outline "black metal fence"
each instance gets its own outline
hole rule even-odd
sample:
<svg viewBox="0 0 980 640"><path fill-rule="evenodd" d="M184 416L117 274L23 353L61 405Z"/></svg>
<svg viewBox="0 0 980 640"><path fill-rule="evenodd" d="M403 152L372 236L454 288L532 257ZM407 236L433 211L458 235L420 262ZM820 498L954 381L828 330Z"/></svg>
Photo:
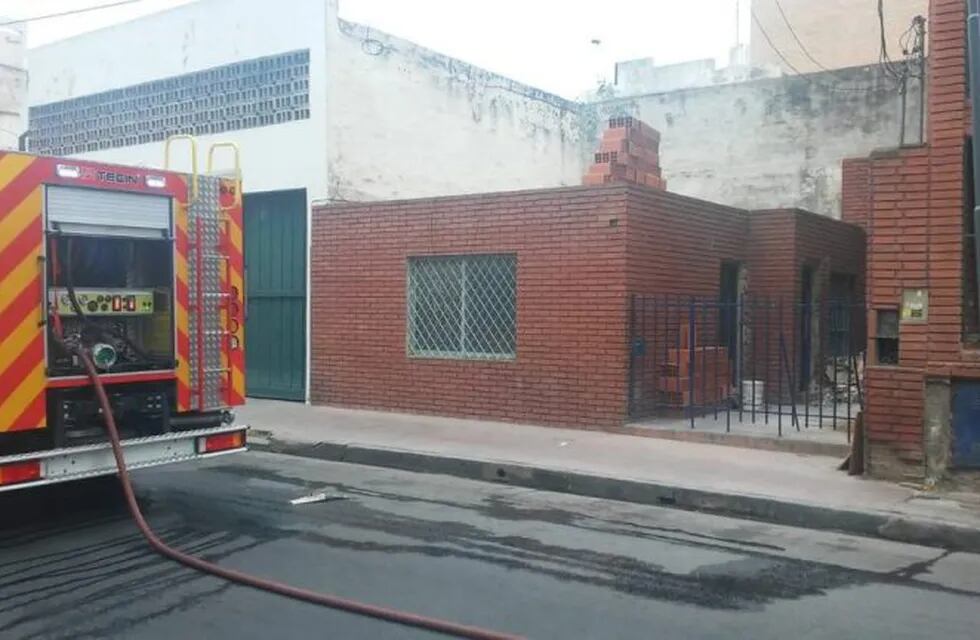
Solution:
<svg viewBox="0 0 980 640"><path fill-rule="evenodd" d="M737 302L673 295L632 295L630 302L630 325L629 412L633 420L657 416L687 419L692 429L706 419L723 421L727 432L733 421L772 426L780 437L786 429L827 428L849 430L862 404L866 316L864 306L847 300L825 300L809 303L772 299L745 298Z"/></svg>

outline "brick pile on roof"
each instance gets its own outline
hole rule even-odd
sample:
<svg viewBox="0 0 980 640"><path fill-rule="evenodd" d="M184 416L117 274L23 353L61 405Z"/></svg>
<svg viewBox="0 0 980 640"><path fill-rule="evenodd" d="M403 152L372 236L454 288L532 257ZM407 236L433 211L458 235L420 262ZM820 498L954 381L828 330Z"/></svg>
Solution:
<svg viewBox="0 0 980 640"><path fill-rule="evenodd" d="M594 163L583 178L583 185L598 185L610 183L634 183L665 190L666 182L662 176L659 160L660 133L639 119L631 117L614 117L609 119L609 126L603 133L598 151L594 156Z"/></svg>

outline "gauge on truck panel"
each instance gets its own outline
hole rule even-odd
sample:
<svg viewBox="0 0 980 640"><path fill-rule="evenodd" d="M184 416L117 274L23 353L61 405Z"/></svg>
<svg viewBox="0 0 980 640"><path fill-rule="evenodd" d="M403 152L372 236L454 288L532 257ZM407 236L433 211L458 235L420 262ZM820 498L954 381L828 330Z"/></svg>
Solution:
<svg viewBox="0 0 980 640"><path fill-rule="evenodd" d="M154 289L98 289L80 288L75 290L76 299L84 315L101 316L117 316L150 315L155 312ZM53 310L61 316L75 316L76 312L73 306L67 288L52 288L49 292L49 300Z"/></svg>

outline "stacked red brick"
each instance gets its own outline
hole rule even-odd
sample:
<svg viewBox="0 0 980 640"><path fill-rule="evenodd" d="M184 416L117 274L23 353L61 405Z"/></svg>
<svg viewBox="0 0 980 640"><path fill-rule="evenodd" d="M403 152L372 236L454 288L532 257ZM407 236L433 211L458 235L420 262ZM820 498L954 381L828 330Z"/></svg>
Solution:
<svg viewBox="0 0 980 640"><path fill-rule="evenodd" d="M635 183L659 189L666 189L666 182L663 178L659 161L659 151L660 133L640 120L630 117L614 117L609 120L609 128L603 132L599 150L594 157L594 163L583 178L583 184L590 186L612 183Z"/></svg>
<svg viewBox="0 0 980 640"><path fill-rule="evenodd" d="M699 407L708 407L719 404L731 396L731 382L730 378L731 364L727 348L717 345L692 346L689 332L685 326L680 326L680 343L677 348L666 349L666 361L661 367L656 383L661 402L672 407L681 408L693 405Z"/></svg>

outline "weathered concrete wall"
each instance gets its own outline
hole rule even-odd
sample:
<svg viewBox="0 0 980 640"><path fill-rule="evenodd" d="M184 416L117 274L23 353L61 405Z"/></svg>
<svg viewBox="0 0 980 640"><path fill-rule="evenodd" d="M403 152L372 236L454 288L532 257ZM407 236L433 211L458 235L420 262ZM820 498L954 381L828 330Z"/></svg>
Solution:
<svg viewBox="0 0 980 640"><path fill-rule="evenodd" d="M336 18L336 0L329 0L327 45L329 134L328 167L330 197L336 200L358 200L415 197L579 184L586 167L585 148L592 146L592 135L583 135L578 113L579 105L384 33Z"/></svg>
<svg viewBox="0 0 980 640"><path fill-rule="evenodd" d="M836 72L784 77L611 99L591 104L591 117L596 123L612 115L626 114L636 116L662 132L661 163L670 191L748 209L801 208L835 217L841 217L841 158L866 155L877 148L896 146L900 141L901 99L895 85L876 67L857 67ZM919 92L913 85L908 94L906 142L918 140Z"/></svg>
<svg viewBox="0 0 980 640"><path fill-rule="evenodd" d="M22 25L0 26L0 149L16 148L19 136L25 127L24 113L27 103L26 40Z"/></svg>
<svg viewBox="0 0 980 640"><path fill-rule="evenodd" d="M749 209L798 207L837 217L840 209L840 159L865 156L876 148L894 146L899 141L900 99L895 87L874 68L853 68L826 74L758 80L661 93L620 97L584 104L568 101L374 30L337 19L337 0L296 0L288 13L263 0L203 0L178 8L32 50L29 54L32 78L29 101L33 105L68 99L265 55L309 48L309 119L203 136L202 143L218 138L235 140L242 145L247 191L306 187L311 199L357 200L438 195L579 184L593 153L605 118L627 112L662 130L662 163L670 191ZM127 163L160 164L160 143L88 151L87 157ZM917 90L909 90L909 142L917 139Z"/></svg>
<svg viewBox="0 0 980 640"><path fill-rule="evenodd" d="M778 0L786 18L812 57L813 61L802 51L779 11L776 0L750 0L752 10L758 21L752 20L750 40L750 60L753 65L778 67L789 73L794 73L773 49L773 45L800 73L821 71L813 60L830 69L872 64L878 62L880 45L877 3L873 0ZM929 10L929 0L886 0L884 7L886 41L891 59L901 59L899 39L915 15L926 15ZM760 23L774 45L769 44L759 28Z"/></svg>
<svg viewBox="0 0 980 640"><path fill-rule="evenodd" d="M778 69L754 68L739 61L743 48L732 49L732 63L723 67L716 67L715 59L704 59L658 66L653 58L647 58L615 62L614 83L606 88L614 96L627 96L651 93L658 93L772 77L779 77L783 74Z"/></svg>

